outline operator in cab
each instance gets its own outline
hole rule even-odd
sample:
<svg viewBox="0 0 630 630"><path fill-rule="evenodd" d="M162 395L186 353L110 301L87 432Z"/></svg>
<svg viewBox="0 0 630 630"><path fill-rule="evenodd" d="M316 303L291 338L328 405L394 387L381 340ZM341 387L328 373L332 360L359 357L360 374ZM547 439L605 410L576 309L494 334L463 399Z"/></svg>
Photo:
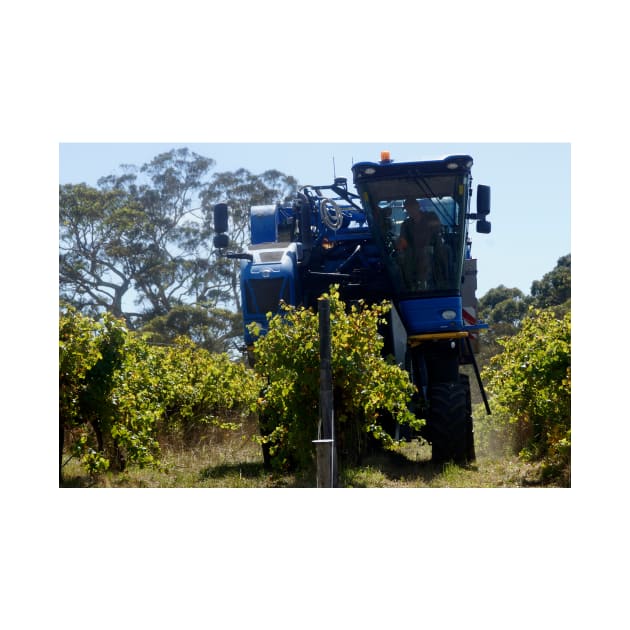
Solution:
<svg viewBox="0 0 630 630"><path fill-rule="evenodd" d="M441 222L434 212L428 209L422 209L418 199L412 198L406 198L403 205L408 217L402 224L396 248L405 283L409 291L426 290L436 288L441 278L445 278L445 267L446 261L444 247L441 236Z"/></svg>

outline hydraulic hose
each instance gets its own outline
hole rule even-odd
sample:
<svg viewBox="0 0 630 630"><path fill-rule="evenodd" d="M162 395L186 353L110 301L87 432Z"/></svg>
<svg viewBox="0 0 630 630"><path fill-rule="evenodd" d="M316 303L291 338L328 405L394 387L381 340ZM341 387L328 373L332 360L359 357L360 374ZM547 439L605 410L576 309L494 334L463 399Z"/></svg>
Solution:
<svg viewBox="0 0 630 630"><path fill-rule="evenodd" d="M341 228L343 221L343 213L334 200L326 198L322 198L320 202L320 215L323 223L331 230L336 231ZM329 208L332 208L332 213L330 212Z"/></svg>

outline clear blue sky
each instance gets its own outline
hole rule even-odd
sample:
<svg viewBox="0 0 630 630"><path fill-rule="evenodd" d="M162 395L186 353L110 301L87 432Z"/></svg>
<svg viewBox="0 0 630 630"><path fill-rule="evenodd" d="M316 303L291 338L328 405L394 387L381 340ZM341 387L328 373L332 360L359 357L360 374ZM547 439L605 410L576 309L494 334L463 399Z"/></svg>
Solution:
<svg viewBox="0 0 630 630"><path fill-rule="evenodd" d="M570 173L571 146L567 143L447 143L443 144L391 143L377 143L71 143L60 143L59 168L59 183L86 183L94 186L100 177L117 172L121 164L141 165L162 152L182 146L216 161L215 171L231 171L242 167L258 175L267 169L276 169L296 177L301 184L332 184L333 174L346 177L352 187L351 164L358 161L378 161L381 149L389 149L393 159L399 161L437 158L448 154L463 153L472 155L475 163L473 170L474 184L488 184L492 189L491 235L473 234L473 255L478 258L478 296L501 284L529 293L532 282L552 270L560 256L570 253L571 188Z"/></svg>

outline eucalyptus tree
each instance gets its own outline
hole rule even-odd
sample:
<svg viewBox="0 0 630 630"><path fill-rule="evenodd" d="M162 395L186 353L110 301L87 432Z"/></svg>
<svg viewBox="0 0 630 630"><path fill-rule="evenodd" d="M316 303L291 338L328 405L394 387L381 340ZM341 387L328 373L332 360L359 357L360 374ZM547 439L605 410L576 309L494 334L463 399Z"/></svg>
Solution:
<svg viewBox="0 0 630 630"><path fill-rule="evenodd" d="M190 152L185 148L162 153L140 168L127 167L127 173L121 176L110 176L99 180L99 185L107 190L124 190L141 207L143 214L143 229L137 237L142 253L142 264L137 267L134 277L134 288L137 294L136 304L144 305L143 320L166 314L175 305L204 303L208 296L199 290L198 277L203 276L212 276L214 259L210 243L201 228L205 219L197 196L206 184L209 172L214 165L214 160Z"/></svg>
<svg viewBox="0 0 630 630"><path fill-rule="evenodd" d="M297 180L276 170L268 170L257 176L245 169L211 174L215 161L184 148L162 153L143 166L123 165L120 173L99 179L96 187L73 183L60 186L59 197L60 227L60 298L87 313L109 312L126 319L129 326L149 331L157 342L171 342L177 334L186 334L209 349L224 349L241 334L241 307L238 280L238 263L213 249L212 208L217 202L228 202L230 209L230 250L242 252L249 238L249 210L251 206L283 202L297 191Z"/></svg>
<svg viewBox="0 0 630 630"><path fill-rule="evenodd" d="M479 299L479 317L489 324L489 329L480 335L479 339L480 343L479 352L477 359L480 365L486 365L490 358L502 350L499 339L506 336L511 336L517 333L523 319L526 315L531 298L515 287L509 288L502 284L490 290Z"/></svg>
<svg viewBox="0 0 630 630"><path fill-rule="evenodd" d="M198 198L199 192L206 183L214 161L182 148L159 155L143 167L125 166L122 174L100 178L97 189L80 183L60 186L60 289L62 297L87 311L108 311L118 316L125 316L131 326L168 313L174 305L204 303L209 296L198 291L200 276L208 278L213 274L214 252L202 228L205 220ZM205 287L213 283L206 280Z"/></svg>
<svg viewBox="0 0 630 630"><path fill-rule="evenodd" d="M541 280L533 281L531 288L531 294L534 305L538 308L545 308L562 306L566 306L565 311L571 309L567 304L571 297L571 255L568 254L559 258L554 269L543 276Z"/></svg>
<svg viewBox="0 0 630 630"><path fill-rule="evenodd" d="M146 228L145 216L141 208L127 192L119 189L101 190L82 184L74 185L68 184L60 187L59 196L60 224L60 248L59 269L60 297L87 312L94 313L105 310L120 318L124 313L124 301L132 289L134 280L146 257L142 235Z"/></svg>

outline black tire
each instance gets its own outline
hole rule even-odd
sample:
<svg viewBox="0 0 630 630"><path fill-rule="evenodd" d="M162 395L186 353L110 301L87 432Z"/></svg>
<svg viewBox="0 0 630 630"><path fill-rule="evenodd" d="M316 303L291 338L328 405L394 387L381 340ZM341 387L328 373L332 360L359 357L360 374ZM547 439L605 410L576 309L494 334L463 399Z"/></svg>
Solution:
<svg viewBox="0 0 630 630"><path fill-rule="evenodd" d="M430 389L430 406L427 421L429 438L432 445L432 462L436 464L443 464L450 461L460 464L465 464L468 460L469 448L467 402L467 390L464 384L460 382L450 382L448 383L436 383Z"/></svg>

